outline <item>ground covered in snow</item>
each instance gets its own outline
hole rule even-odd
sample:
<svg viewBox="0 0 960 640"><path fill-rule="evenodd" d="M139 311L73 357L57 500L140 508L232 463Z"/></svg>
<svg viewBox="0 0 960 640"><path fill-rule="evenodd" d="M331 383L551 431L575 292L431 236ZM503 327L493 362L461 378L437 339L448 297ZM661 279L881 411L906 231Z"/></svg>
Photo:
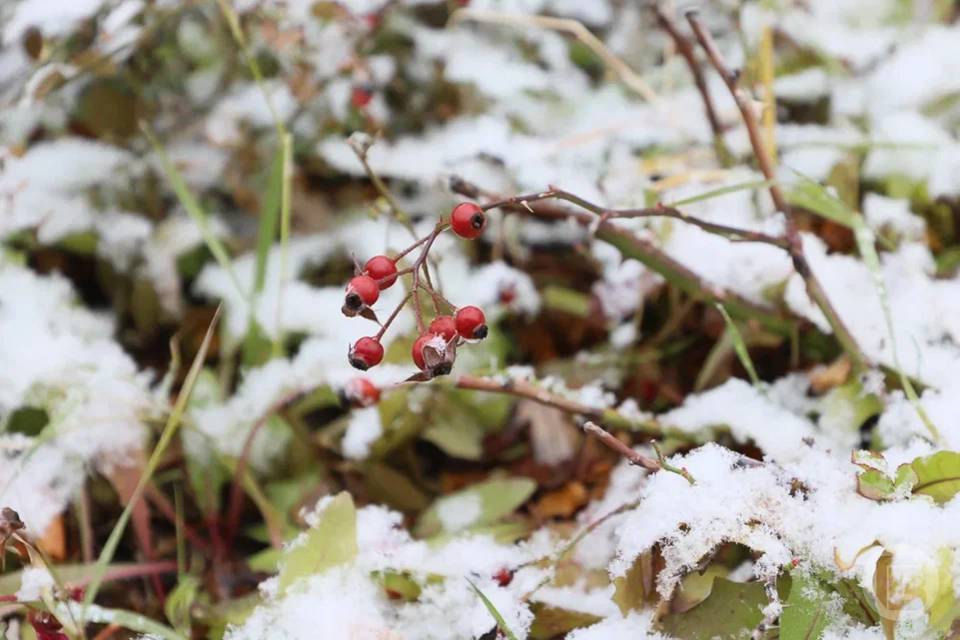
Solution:
<svg viewBox="0 0 960 640"><path fill-rule="evenodd" d="M953 638L960 632L960 100L960 10L946 0L828 0L704 3L689 22L682 4L575 0L220 0L198 3L175 0L13 0L0 4L0 636L10 639L142 638L285 639L832 639ZM377 254L396 259L399 280L351 308L352 281ZM483 310L487 335L432 336L430 321L472 305ZM484 205L524 194L484 213L482 232L459 229L451 209L464 200ZM382 362L362 372L351 365L365 336L382 345ZM739 104L715 66L735 71Z"/></svg>

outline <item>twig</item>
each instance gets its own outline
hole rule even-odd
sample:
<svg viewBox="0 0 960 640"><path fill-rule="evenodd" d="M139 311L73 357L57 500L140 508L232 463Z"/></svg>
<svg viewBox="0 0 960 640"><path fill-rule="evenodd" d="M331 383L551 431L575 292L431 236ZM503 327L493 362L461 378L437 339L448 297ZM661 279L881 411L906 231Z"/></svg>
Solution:
<svg viewBox="0 0 960 640"><path fill-rule="evenodd" d="M794 323L777 312L709 282L667 254L651 242L640 237L629 230L605 221L596 226L596 238L614 246L626 257L637 259L688 293L706 298L710 302L721 302L740 317L755 318L770 328L786 334ZM516 213L553 220L573 220L584 227L596 222L596 216L586 211L579 211L547 202L533 202L516 198L506 198L480 189L477 185L455 176L450 179L450 189L469 198L490 200L493 204L489 205L504 207ZM580 203L582 199L577 198L575 202Z"/></svg>
<svg viewBox="0 0 960 640"><path fill-rule="evenodd" d="M268 422L271 417L301 396L303 392L299 390L287 394L271 405L257 420L251 428L246 438L235 468L231 485L225 537L225 547L229 549L239 526L240 516L243 504L243 486L242 481L248 466L254 440L260 429ZM271 532L271 542L275 547L282 543L282 537L277 541L277 532Z"/></svg>
<svg viewBox="0 0 960 640"><path fill-rule="evenodd" d="M657 453L657 459L650 458L635 450L592 421L586 421L582 426L585 433L594 437L609 448L619 454L632 464L646 469L652 472L667 471L681 476L687 480L691 485L695 484L695 480L687 469L676 467L668 463L654 442L654 446Z"/></svg>
<svg viewBox="0 0 960 640"><path fill-rule="evenodd" d="M795 269L804 281L808 295L817 305L831 326L836 337L858 368L864 368L868 360L856 340L832 305L822 285L813 272L804 252L802 239L789 206L778 183L774 180L776 176L772 160L763 142L753 105L739 85L739 74L730 70L708 31L704 28L695 12L687 12L687 19L698 41L729 90L736 103L745 125L751 145L759 167L764 176L770 183L768 188L776 209L785 215L787 248Z"/></svg>
<svg viewBox="0 0 960 640"><path fill-rule="evenodd" d="M670 36L674 43L676 51L683 57L692 75L696 87L703 101L705 113L714 136L717 154L722 165L728 165L731 159L731 155L725 144L722 125L715 109L704 74L696 57L693 47L688 39L682 35L674 22L663 12L659 6L655 6L655 15L659 25Z"/></svg>
<svg viewBox="0 0 960 640"><path fill-rule="evenodd" d="M373 142L366 134L354 133L347 139L347 143L360 162L366 175L381 196L387 203L393 217L399 223L416 238L416 233L411 222L410 217L398 203L389 189L377 173L373 170L368 161L368 151Z"/></svg>
<svg viewBox="0 0 960 640"><path fill-rule="evenodd" d="M543 405L552 407L569 414L578 415L592 419L601 420L617 429L629 430L651 435L664 435L667 431L657 421L650 419L636 419L624 415L614 409L606 409L594 407L560 396L528 382L517 380L503 380L461 374L454 383L457 388L505 394L527 399Z"/></svg>
<svg viewBox="0 0 960 640"><path fill-rule="evenodd" d="M591 218L591 222L599 227L605 224L608 220L619 219L650 218L662 217L680 220L698 227L710 233L721 236L733 242L752 242L768 244L787 250L787 242L785 238L751 230L738 228L711 222L690 215L673 207L659 203L652 207L628 209L610 209L586 200L569 192L559 189L551 189L546 191L525 195L511 196L500 201L488 203L481 208L485 210L501 207L528 203L548 199L557 199L571 202L600 216L598 225L596 219Z"/></svg>
<svg viewBox="0 0 960 640"><path fill-rule="evenodd" d="M619 78L622 83L642 97L648 102L656 104L660 98L647 83L623 61L610 51L604 43L581 23L575 20L548 16L515 14L469 9L459 9L450 18L450 25L465 20L509 25L534 26L567 33L580 41L602 60L607 67Z"/></svg>

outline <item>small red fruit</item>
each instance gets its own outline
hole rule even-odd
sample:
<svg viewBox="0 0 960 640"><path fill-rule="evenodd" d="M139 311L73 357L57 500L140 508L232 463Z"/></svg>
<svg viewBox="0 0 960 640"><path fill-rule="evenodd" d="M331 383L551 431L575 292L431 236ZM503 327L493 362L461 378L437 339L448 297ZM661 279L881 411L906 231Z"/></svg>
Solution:
<svg viewBox="0 0 960 640"><path fill-rule="evenodd" d="M369 379L362 377L351 379L344 388L343 395L344 399L352 405L360 407L368 407L377 403L380 398L380 391Z"/></svg>
<svg viewBox="0 0 960 640"><path fill-rule="evenodd" d="M384 354L384 350L379 340L373 337L363 337L352 345L348 353L348 358L351 365L360 370L366 370L380 363Z"/></svg>
<svg viewBox="0 0 960 640"><path fill-rule="evenodd" d="M431 334L423 334L417 338L413 345L411 353L414 364L421 370L425 370L426 367L423 349L435 336Z"/></svg>
<svg viewBox="0 0 960 640"><path fill-rule="evenodd" d="M512 581L513 577L513 572L506 568L501 568L493 577L501 587L505 587L509 585Z"/></svg>
<svg viewBox="0 0 960 640"><path fill-rule="evenodd" d="M397 270L395 261L383 255L379 255L371 258L367 261L364 267L364 273L369 276L377 282L380 290L386 289L395 283L397 279Z"/></svg>
<svg viewBox="0 0 960 640"><path fill-rule="evenodd" d="M455 206L451 213L451 225L454 232L461 237L469 239L474 239L480 236L486 224L486 217L484 212L477 204L470 202L465 202Z"/></svg>
<svg viewBox="0 0 960 640"><path fill-rule="evenodd" d="M355 85L351 91L351 104L354 108L362 110L368 106L372 99L373 93L369 85Z"/></svg>
<svg viewBox="0 0 960 640"><path fill-rule="evenodd" d="M365 275L352 277L347 286L344 308L355 312L361 309L365 306L370 306L376 302L379 296L379 287L376 280L369 276Z"/></svg>
<svg viewBox="0 0 960 640"><path fill-rule="evenodd" d="M446 315L438 316L429 324L428 332L432 334L441 336L444 340L448 342L453 339L457 332L455 320L452 316Z"/></svg>
<svg viewBox="0 0 960 640"><path fill-rule="evenodd" d="M475 306L466 306L457 310L455 317L455 321L457 333L462 337L466 339L481 339L485 338L488 332L483 311Z"/></svg>

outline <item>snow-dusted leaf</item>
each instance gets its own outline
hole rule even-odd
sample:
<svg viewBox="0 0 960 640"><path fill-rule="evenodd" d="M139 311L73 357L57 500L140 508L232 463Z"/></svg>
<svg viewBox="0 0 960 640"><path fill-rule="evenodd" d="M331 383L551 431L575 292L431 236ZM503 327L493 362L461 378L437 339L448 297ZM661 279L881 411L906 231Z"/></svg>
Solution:
<svg viewBox="0 0 960 640"><path fill-rule="evenodd" d="M913 492L930 496L939 504L944 504L953 498L960 490L960 453L953 451L941 451L931 455L918 458L905 467L911 469L916 477L916 481L912 488Z"/></svg>
<svg viewBox="0 0 960 640"><path fill-rule="evenodd" d="M784 608L780 618L780 640L816 640L822 636L824 630L832 620L830 602L831 592L817 576L794 570L790 574L790 592L784 603Z"/></svg>
<svg viewBox="0 0 960 640"><path fill-rule="evenodd" d="M357 531L357 515L351 495L346 492L341 492L324 507L315 525L293 542L282 558L279 576L279 587L282 592L289 589L294 583L303 578L320 574L333 567L351 562L358 552Z"/></svg>
<svg viewBox="0 0 960 640"><path fill-rule="evenodd" d="M656 600L656 578L652 552L644 552L637 557L626 574L615 579L614 583L615 589L612 599L623 615L627 615L631 610L640 610Z"/></svg>
<svg viewBox="0 0 960 640"><path fill-rule="evenodd" d="M420 517L414 530L418 537L428 537L441 533L452 533L473 527L494 523L513 512L531 496L537 487L535 482L526 478L505 478L490 480L473 485L463 490L439 498Z"/></svg>
<svg viewBox="0 0 960 640"><path fill-rule="evenodd" d="M767 603L763 585L757 582L742 583L716 577L710 596L701 604L682 614L671 614L664 617L661 625L670 635L687 640L711 640L716 637L729 638L749 638L750 634L760 623L763 619L762 609Z"/></svg>

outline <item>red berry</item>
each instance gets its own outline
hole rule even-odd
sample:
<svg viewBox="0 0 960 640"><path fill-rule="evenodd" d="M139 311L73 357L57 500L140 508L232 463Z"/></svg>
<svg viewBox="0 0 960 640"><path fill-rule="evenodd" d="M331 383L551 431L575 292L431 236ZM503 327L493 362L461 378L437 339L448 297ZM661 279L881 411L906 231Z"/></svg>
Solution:
<svg viewBox="0 0 960 640"><path fill-rule="evenodd" d="M425 357L424 359L423 349L435 336L431 334L423 334L417 338L413 345L411 353L413 361L418 368L422 370L426 370Z"/></svg>
<svg viewBox="0 0 960 640"><path fill-rule="evenodd" d="M350 380L344 388L344 397L346 401L355 406L364 407L368 407L378 403L380 396L380 390L367 378L360 377Z"/></svg>
<svg viewBox="0 0 960 640"><path fill-rule="evenodd" d="M493 577L501 587L505 587L509 585L512 581L513 577L513 572L506 568L501 568Z"/></svg>
<svg viewBox="0 0 960 640"><path fill-rule="evenodd" d="M384 354L384 350L378 339L371 337L363 337L351 346L348 356L351 365L360 370L365 370L380 363Z"/></svg>
<svg viewBox="0 0 960 640"><path fill-rule="evenodd" d="M357 109L364 109L369 104L372 99L373 95L372 91L368 85L357 85L352 88L351 93L351 105Z"/></svg>
<svg viewBox="0 0 960 640"><path fill-rule="evenodd" d="M369 276L365 275L360 275L352 278L347 285L345 303L345 308L354 311L358 311L364 306L369 306L375 303L379 296L379 287L376 280Z"/></svg>
<svg viewBox="0 0 960 640"><path fill-rule="evenodd" d="M455 320L452 316L446 315L438 316L429 324L428 332L432 334L441 336L445 341L449 342L457 333Z"/></svg>
<svg viewBox="0 0 960 640"><path fill-rule="evenodd" d="M459 335L466 339L480 339L485 338L488 332L483 311L475 306L466 306L457 310L455 317L456 330Z"/></svg>
<svg viewBox="0 0 960 640"><path fill-rule="evenodd" d="M484 212L477 204L470 202L465 202L455 206L451 213L451 225L454 232L460 236L469 239L474 239L480 236L486 224L486 217Z"/></svg>
<svg viewBox="0 0 960 640"><path fill-rule="evenodd" d="M364 273L377 281L380 290L386 289L395 283L397 279L397 269L394 260L382 255L371 257L364 266Z"/></svg>

